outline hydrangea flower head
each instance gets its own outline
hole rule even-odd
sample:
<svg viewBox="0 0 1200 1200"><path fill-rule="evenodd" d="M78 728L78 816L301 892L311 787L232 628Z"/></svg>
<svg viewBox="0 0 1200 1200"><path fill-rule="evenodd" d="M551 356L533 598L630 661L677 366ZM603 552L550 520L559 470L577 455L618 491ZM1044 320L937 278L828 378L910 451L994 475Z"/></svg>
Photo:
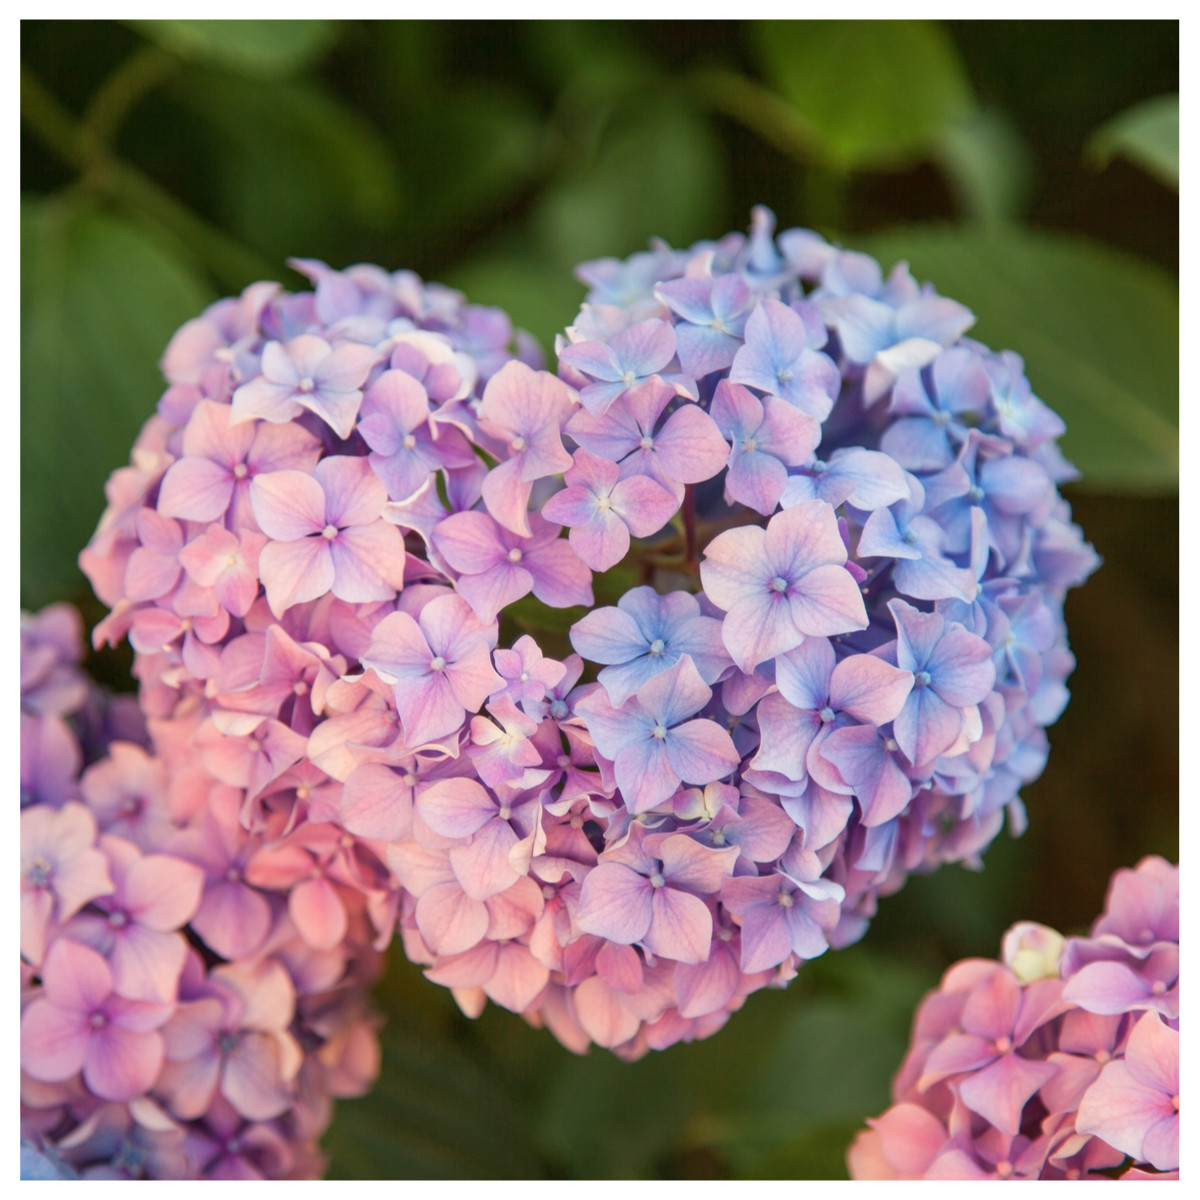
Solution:
<svg viewBox="0 0 1200 1200"><path fill-rule="evenodd" d="M894 1106L858 1135L847 1156L855 1179L982 1179L1179 1178L1178 923L1142 924L1149 911L1163 912L1178 904L1178 869L1154 856L1114 876L1105 912L1093 925L1090 938L1066 938L1047 927L1023 921L1004 935L1002 961L967 960L949 968L938 990L925 997L914 1021L912 1046L893 1084ZM1087 962L1131 963L1155 954L1174 965L1160 972L1159 997L1175 997L1164 1012L1116 990L1075 985ZM1111 930L1137 931L1131 942Z"/></svg>
<svg viewBox="0 0 1200 1200"><path fill-rule="evenodd" d="M239 961L264 953L285 964L295 987L399 932L405 951L472 1016L489 1000L519 1012L580 1052L594 1041L627 1058L712 1033L758 987L785 985L804 961L861 937L881 895L945 861L975 862L1006 820L1023 823L1019 790L1044 764L1044 727L1062 711L1069 668L1062 599L1097 563L1057 493L1056 424L1025 380L1020 360L965 338L971 312L910 277L796 229L774 235L774 217L758 209L750 235L582 266L592 293L557 343L557 373L546 372L506 317L409 273L297 261L313 292L259 285L184 326L163 358L171 386L109 491L109 506L81 562L111 610L96 638L132 641L144 707L154 715L153 762L186 777L159 782L149 815L129 812L122 777L149 770L121 749L82 788L101 833L194 863L205 879L190 929ZM163 1026L166 1095L212 1114L204 1145L225 1145L230 1120L264 1121L304 1082L287 1032L259 1022L258 981L237 971L187 991L203 1038L174 1018ZM1135 964L1095 957L1073 985L1164 1011L1167 955L1157 947ZM212 1050L225 1037L270 1069L261 1093L249 1094ZM1024 1018L999 994L979 1027L1012 1039ZM994 1072L1021 1072L1008 1051L994 1056ZM30 753L46 795L61 791Z"/></svg>

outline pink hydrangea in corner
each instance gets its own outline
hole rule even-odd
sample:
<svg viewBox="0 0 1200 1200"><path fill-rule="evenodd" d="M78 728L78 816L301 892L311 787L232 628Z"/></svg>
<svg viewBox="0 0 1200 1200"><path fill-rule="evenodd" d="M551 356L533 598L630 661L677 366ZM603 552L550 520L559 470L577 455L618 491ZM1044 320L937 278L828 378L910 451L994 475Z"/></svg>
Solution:
<svg viewBox="0 0 1200 1200"><path fill-rule="evenodd" d="M1002 961L971 959L954 965L916 1012L910 1051L892 1085L895 1104L858 1136L847 1155L855 1179L1176 1179L1179 1167L1179 871L1160 857L1148 857L1133 870L1119 870L1111 881L1105 910L1086 938L1068 938L1032 922L1015 925L1004 938Z"/></svg>

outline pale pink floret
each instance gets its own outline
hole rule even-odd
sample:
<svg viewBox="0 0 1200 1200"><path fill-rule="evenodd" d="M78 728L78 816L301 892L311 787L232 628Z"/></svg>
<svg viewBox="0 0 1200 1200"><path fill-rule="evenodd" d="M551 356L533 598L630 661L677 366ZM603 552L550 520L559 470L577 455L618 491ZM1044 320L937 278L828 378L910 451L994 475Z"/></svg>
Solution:
<svg viewBox="0 0 1200 1200"><path fill-rule="evenodd" d="M277 423L289 422L307 409L321 418L343 439L351 435L362 399L362 388L371 369L382 357L373 347L347 341L335 347L316 335L304 334L285 343L268 342L262 353L262 375L237 389L233 396L232 415L234 422L257 417Z"/></svg>
<svg viewBox="0 0 1200 1200"><path fill-rule="evenodd" d="M273 957L254 962L217 967L211 972L202 997L182 1004L163 1029L166 1061L157 1091L163 1094L172 1113L187 1120L202 1116L219 1094L248 1120L264 1120L281 1115L294 1103L294 1083L304 1057L288 1028L295 1012L296 990L286 969Z"/></svg>
<svg viewBox="0 0 1200 1200"><path fill-rule="evenodd" d="M363 664L375 671L383 681L395 687L395 701L409 746L414 747L451 733L461 726L468 712L475 712L504 682L491 666L490 648L495 636L495 625L481 621L463 597L451 594L435 598L422 607L417 619L402 611L389 614L374 628L371 644L363 657Z"/></svg>
<svg viewBox="0 0 1200 1200"><path fill-rule="evenodd" d="M257 477L251 486L251 499L257 521L271 541L261 550L258 563L271 611L279 618L293 605L331 593L342 600L357 602L391 599L403 585L405 554L400 530L380 517L387 498L386 489L365 459L340 456L323 459L310 475L290 470Z"/></svg>
<svg viewBox="0 0 1200 1200"><path fill-rule="evenodd" d="M266 536L251 530L241 530L235 534L213 524L179 551L178 557L189 577L202 587L211 588L221 606L232 616L244 617L258 595L258 556L267 542Z"/></svg>
<svg viewBox="0 0 1200 1200"><path fill-rule="evenodd" d="M298 424L276 425L257 421L233 423L230 406L203 400L192 411L182 435L182 456L167 469L160 486L157 507L162 516L199 521L215 521L229 513L230 528L255 528L249 498L249 487L256 475L289 469L310 473L321 455L321 443Z"/></svg>
<svg viewBox="0 0 1200 1200"><path fill-rule="evenodd" d="M129 999L173 1004L186 953L186 944L178 932L199 908L204 878L202 870L193 864L166 854L142 855L132 843L111 835L103 835L100 844L108 860L113 883L113 894L98 898L95 903L102 915L80 915L68 930L105 955L112 972L114 990Z"/></svg>
<svg viewBox="0 0 1200 1200"><path fill-rule="evenodd" d="M705 594L727 614L721 627L724 644L739 667L749 674L759 663L798 647L807 635L830 636L865 628L868 622L861 592L845 565L847 554L832 507L820 500L807 501L772 517L765 529L753 525L721 533L708 544L700 568Z"/></svg>
<svg viewBox="0 0 1200 1200"><path fill-rule="evenodd" d="M21 1024L21 1068L35 1079L51 1082L66 1080L81 1071L88 1088L96 1095L109 1100L129 1100L147 1091L155 1081L163 1060L163 1039L156 1031L170 1015L172 1006L128 1000L114 993L112 972L102 956L90 948L63 938L55 942L48 952L42 972L43 992L25 1011Z"/></svg>
<svg viewBox="0 0 1200 1200"><path fill-rule="evenodd" d="M1153 1012L1144 1014L1131 1031L1123 1059L1108 1063L1080 1101L1076 1125L1078 1130L1101 1138L1141 1162L1147 1162L1162 1172L1179 1167L1179 1034Z"/></svg>
<svg viewBox="0 0 1200 1200"><path fill-rule="evenodd" d="M48 934L52 924L64 922L89 902L112 891L107 859L96 844L98 833L95 817L85 806L70 801L58 811L38 804L21 813L21 956L37 967L46 953Z"/></svg>
<svg viewBox="0 0 1200 1200"><path fill-rule="evenodd" d="M506 364L488 382L478 409L479 430L492 440L502 459L483 480L482 495L489 512L501 525L523 536L531 536L527 512L533 481L566 472L571 466L571 456L562 445L562 429L573 410L572 393L565 383L548 372L534 370L515 359Z"/></svg>

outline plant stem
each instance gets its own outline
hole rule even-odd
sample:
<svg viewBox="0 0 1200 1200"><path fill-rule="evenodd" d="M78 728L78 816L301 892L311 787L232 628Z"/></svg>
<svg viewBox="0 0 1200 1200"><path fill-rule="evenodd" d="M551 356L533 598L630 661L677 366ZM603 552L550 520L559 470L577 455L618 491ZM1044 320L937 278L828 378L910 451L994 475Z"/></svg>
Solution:
<svg viewBox="0 0 1200 1200"><path fill-rule="evenodd" d="M698 565L697 539L697 527L695 505L694 484L685 486L685 496L683 506L685 541L685 569Z"/></svg>
<svg viewBox="0 0 1200 1200"><path fill-rule="evenodd" d="M271 278L277 272L260 256L202 218L145 175L112 155L107 145L88 125L79 123L22 62L21 69L22 119L47 147L80 173L83 185L130 208L179 241L197 256L224 286L238 290L257 279Z"/></svg>
<svg viewBox="0 0 1200 1200"><path fill-rule="evenodd" d="M90 100L83 119L83 126L99 144L108 147L113 145L117 132L126 117L148 93L167 80L179 65L178 59L157 46L147 44L125 59L104 81Z"/></svg>

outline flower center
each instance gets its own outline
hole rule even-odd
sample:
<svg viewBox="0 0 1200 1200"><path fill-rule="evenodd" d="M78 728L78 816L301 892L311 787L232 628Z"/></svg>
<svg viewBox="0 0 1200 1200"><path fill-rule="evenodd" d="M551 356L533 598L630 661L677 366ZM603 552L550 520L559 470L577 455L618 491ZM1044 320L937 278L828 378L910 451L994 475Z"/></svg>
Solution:
<svg viewBox="0 0 1200 1200"><path fill-rule="evenodd" d="M315 385L312 377L304 377L299 382L297 387L300 392L307 394L313 392Z"/></svg>
<svg viewBox="0 0 1200 1200"><path fill-rule="evenodd" d="M914 675L914 685L918 687L925 687L929 685L931 681L931 675L927 670L923 670Z"/></svg>
<svg viewBox="0 0 1200 1200"><path fill-rule="evenodd" d="M236 479L245 479L249 473L249 469L245 463L237 463L233 468L233 474Z"/></svg>
<svg viewBox="0 0 1200 1200"><path fill-rule="evenodd" d="M523 452L527 446L527 441L523 436L519 435L513 437L510 443L512 450L516 453Z"/></svg>
<svg viewBox="0 0 1200 1200"><path fill-rule="evenodd" d="M51 865L45 858L38 856L32 861L26 871L26 878L34 888L42 888L48 884L52 871Z"/></svg>
<svg viewBox="0 0 1200 1200"><path fill-rule="evenodd" d="M128 922L128 917L124 912L118 911L112 911L108 917L108 922L111 928L116 929L122 929Z"/></svg>
<svg viewBox="0 0 1200 1200"><path fill-rule="evenodd" d="M1157 979L1152 985L1151 990L1154 995L1159 996L1164 995L1167 990L1166 982Z"/></svg>
<svg viewBox="0 0 1200 1200"><path fill-rule="evenodd" d="M104 1012L98 1011L92 1013L89 1017L89 1024L92 1029L96 1030L100 1030L106 1027L108 1023L108 1017Z"/></svg>
<svg viewBox="0 0 1200 1200"><path fill-rule="evenodd" d="M913 530L909 529L904 532L902 539L907 545L915 545L917 541L917 535Z"/></svg>
<svg viewBox="0 0 1200 1200"><path fill-rule="evenodd" d="M998 1053L1003 1054L1008 1053L1012 1048L1013 1044L1010 1038L1005 1035L995 1040L994 1046Z"/></svg>
<svg viewBox="0 0 1200 1200"><path fill-rule="evenodd" d="M656 638L649 644L649 654L654 657L661 656L665 650L665 644L664 640L660 638Z"/></svg>
<svg viewBox="0 0 1200 1200"><path fill-rule="evenodd" d="M653 888L662 888L665 884L665 880L661 872L655 871L649 878Z"/></svg>
<svg viewBox="0 0 1200 1200"><path fill-rule="evenodd" d="M778 896L778 904L782 907L789 908L794 906L794 899L790 892L781 891Z"/></svg>
<svg viewBox="0 0 1200 1200"><path fill-rule="evenodd" d="M756 452L757 448L756 438L751 437L743 439L742 443L744 452L748 454Z"/></svg>
<svg viewBox="0 0 1200 1200"><path fill-rule="evenodd" d="M520 549L515 547L507 553L507 560L514 564L519 563L522 559L523 555Z"/></svg>
<svg viewBox="0 0 1200 1200"><path fill-rule="evenodd" d="M222 1032L217 1039L217 1049L222 1056L227 1056L233 1053L239 1047L241 1039L239 1033L229 1032Z"/></svg>
<svg viewBox="0 0 1200 1200"><path fill-rule="evenodd" d="M548 712L555 720L563 720L568 714L568 707L565 701L561 699L555 699L549 706Z"/></svg>
<svg viewBox="0 0 1200 1200"><path fill-rule="evenodd" d="M660 740L666 739L667 731L666 727L660 723L656 723L651 731L654 738Z"/></svg>
<svg viewBox="0 0 1200 1200"><path fill-rule="evenodd" d="M636 374L631 370L627 370L621 378L621 382L626 386L632 386L636 379Z"/></svg>
<svg viewBox="0 0 1200 1200"><path fill-rule="evenodd" d="M337 527L332 524L327 524L322 531L322 536L329 540L333 540L337 535L338 531Z"/></svg>
<svg viewBox="0 0 1200 1200"><path fill-rule="evenodd" d="M641 449L648 452L653 448L654 442L652 437L648 435L641 437L639 444Z"/></svg>
<svg viewBox="0 0 1200 1200"><path fill-rule="evenodd" d="M782 593L786 591L788 586L788 581L781 576L775 576L769 582L769 589L778 593Z"/></svg>
<svg viewBox="0 0 1200 1200"><path fill-rule="evenodd" d="M410 433L405 435L402 441L402 447L407 450L411 450L415 448L417 441L416 436Z"/></svg>
<svg viewBox="0 0 1200 1200"><path fill-rule="evenodd" d="M894 738L889 737L884 740L884 749L888 752L894 752L899 749L898 744Z"/></svg>
<svg viewBox="0 0 1200 1200"><path fill-rule="evenodd" d="M445 659L439 655L431 659L429 666L433 672L440 672L444 670L446 665Z"/></svg>
<svg viewBox="0 0 1200 1200"><path fill-rule="evenodd" d="M788 384L794 377L794 372L789 368L784 368L778 372L777 377L778 381L782 384Z"/></svg>
<svg viewBox="0 0 1200 1200"><path fill-rule="evenodd" d="M819 714L820 720L827 725L835 720L835 713L828 704L820 710Z"/></svg>

